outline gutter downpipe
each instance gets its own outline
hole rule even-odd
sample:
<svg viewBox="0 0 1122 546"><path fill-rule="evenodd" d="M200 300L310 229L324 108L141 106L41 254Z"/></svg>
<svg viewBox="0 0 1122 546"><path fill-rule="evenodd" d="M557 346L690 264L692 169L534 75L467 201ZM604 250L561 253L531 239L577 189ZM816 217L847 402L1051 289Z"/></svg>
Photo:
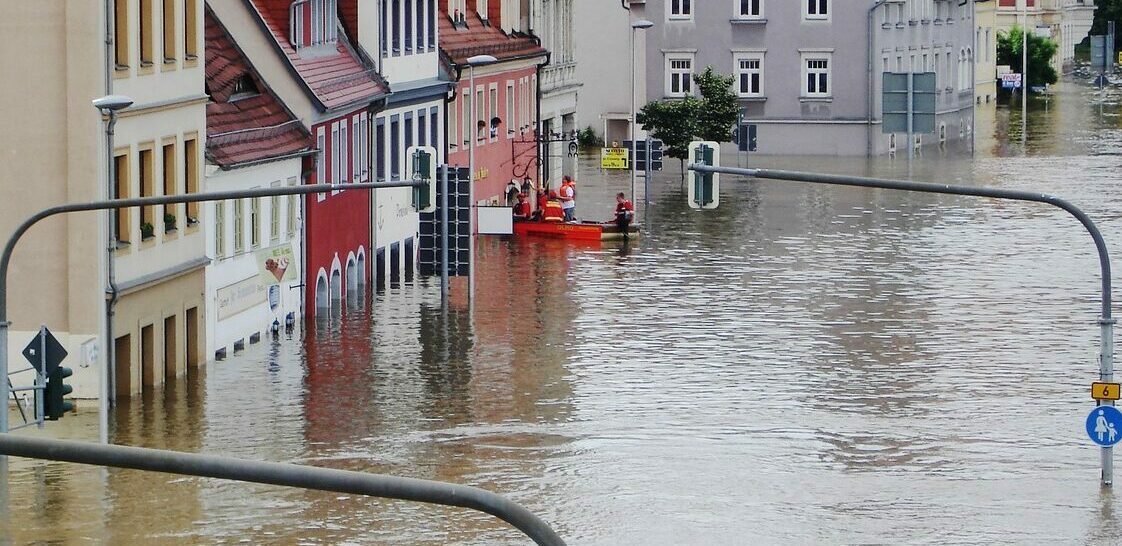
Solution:
<svg viewBox="0 0 1122 546"><path fill-rule="evenodd" d="M875 87L874 66L874 41L873 36L874 18L876 10L880 7L884 5L887 0L879 0L868 10L867 19L867 82L868 88L866 100L867 122L866 130L867 144L867 158L873 157L873 111Z"/></svg>
<svg viewBox="0 0 1122 546"><path fill-rule="evenodd" d="M114 258L116 230L114 213L105 210L105 220L104 225L108 226L106 255L108 291L110 296L105 312L104 368L99 375L99 384L104 385L101 394L105 400L99 400L99 421L104 426L99 427L99 441L104 444L108 444L108 408L115 403L116 380L115 373L115 344L113 336L113 323L114 309L119 299L119 291L115 283L115 262ZM112 95L112 86L111 49L114 44L112 9L111 1L105 0L106 33L105 48L105 95ZM116 121L116 112L110 112L106 135L107 176L105 190L105 199L111 199L113 194L111 189L116 168L113 153L114 130Z"/></svg>

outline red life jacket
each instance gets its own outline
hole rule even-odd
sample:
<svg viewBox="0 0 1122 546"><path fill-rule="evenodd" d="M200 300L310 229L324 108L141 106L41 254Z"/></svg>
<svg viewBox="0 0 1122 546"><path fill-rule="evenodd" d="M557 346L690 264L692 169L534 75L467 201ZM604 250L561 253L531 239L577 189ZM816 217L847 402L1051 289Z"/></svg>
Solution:
<svg viewBox="0 0 1122 546"><path fill-rule="evenodd" d="M560 222L564 220L564 213L560 202L556 200L549 200L547 203L543 213L543 221Z"/></svg>

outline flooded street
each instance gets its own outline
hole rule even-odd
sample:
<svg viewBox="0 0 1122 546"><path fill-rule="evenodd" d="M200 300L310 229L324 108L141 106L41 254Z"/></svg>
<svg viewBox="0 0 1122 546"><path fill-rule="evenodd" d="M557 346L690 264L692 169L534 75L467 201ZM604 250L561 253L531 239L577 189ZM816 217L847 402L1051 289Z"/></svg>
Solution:
<svg viewBox="0 0 1122 546"><path fill-rule="evenodd" d="M1099 268L1092 240L1071 215L1046 205L722 178L721 209L701 213L687 208L674 159L652 185L652 206L640 212L645 232L639 241L588 246L557 241L480 239L476 303L467 306L462 283L447 314L442 313L438 285L427 279L390 286L277 342L265 340L206 368L203 375L122 405L114 415L112 442L433 479L479 486L506 495L539 514L572 545L888 543L971 544L1110 544L1122 538L1122 499L1099 488L1099 453L1083 432L1090 382L1098 379ZM9 511L0 543L526 544L527 540L500 520L463 510L222 481L13 459ZM1117 265L1122 254L1122 109L1117 92L1102 103L1089 87L1065 83L1049 102L1031 106L1026 157L1022 150L1019 109L979 109L977 158L931 148L910 169L915 180L1057 193L1082 208L1099 224ZM907 159L750 157L752 166L908 178ZM625 174L604 174L583 156L577 216L595 220L611 216L610 196L628 186ZM90 403L50 428L69 438L96 439L97 407Z"/></svg>

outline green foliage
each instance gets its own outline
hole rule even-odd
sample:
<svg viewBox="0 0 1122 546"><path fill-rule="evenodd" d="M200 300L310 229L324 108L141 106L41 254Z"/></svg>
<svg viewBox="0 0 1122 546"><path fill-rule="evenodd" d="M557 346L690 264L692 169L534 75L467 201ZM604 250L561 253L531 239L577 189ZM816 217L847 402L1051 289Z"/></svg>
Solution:
<svg viewBox="0 0 1122 546"><path fill-rule="evenodd" d="M598 148L604 146L604 141L597 134L591 126L579 131L578 132L577 137L578 145L582 148Z"/></svg>
<svg viewBox="0 0 1122 546"><path fill-rule="evenodd" d="M1097 8L1095 13L1094 20L1090 35L1105 35L1107 32L1107 21L1114 21L1116 35L1122 35L1122 0L1096 0Z"/></svg>
<svg viewBox="0 0 1122 546"><path fill-rule="evenodd" d="M1051 62L1058 48L1057 44L1053 40L1037 36L1029 32L1028 37L1028 87L1057 83L1058 75ZM1019 72L1022 66L1022 40L1023 32L1020 27L1015 26L1007 33L999 31L997 39L997 65L1010 65L1014 72Z"/></svg>
<svg viewBox="0 0 1122 546"><path fill-rule="evenodd" d="M688 157L688 144L694 140L709 140L719 142L731 141L732 131L737 121L739 109L737 99L732 90L734 77L717 74L711 66L702 73L692 77L700 97L688 96L684 98L649 102L637 114L636 121L655 138L663 141L666 155L683 160Z"/></svg>

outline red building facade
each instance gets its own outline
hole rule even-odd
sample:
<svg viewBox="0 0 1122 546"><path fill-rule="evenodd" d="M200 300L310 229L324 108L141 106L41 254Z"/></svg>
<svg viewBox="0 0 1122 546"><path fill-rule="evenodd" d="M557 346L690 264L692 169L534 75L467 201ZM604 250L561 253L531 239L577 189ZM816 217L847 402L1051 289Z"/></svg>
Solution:
<svg viewBox="0 0 1122 546"><path fill-rule="evenodd" d="M474 2L467 2L467 14L460 14L457 21L445 10L440 19L440 50L445 60L453 69L457 85L454 98L447 106L448 156L450 164L467 167L473 139L475 148L475 200L505 204L505 189L512 180L520 186L528 179L535 188L538 182L538 147L536 141L539 67L548 61L548 54L532 37L513 30L504 32L496 23L503 19L500 1L488 3L488 22L478 13ZM467 59L479 55L490 55L497 59L496 63L470 68ZM475 89L471 90L471 78L473 69ZM475 103L474 117L472 111L473 98Z"/></svg>

